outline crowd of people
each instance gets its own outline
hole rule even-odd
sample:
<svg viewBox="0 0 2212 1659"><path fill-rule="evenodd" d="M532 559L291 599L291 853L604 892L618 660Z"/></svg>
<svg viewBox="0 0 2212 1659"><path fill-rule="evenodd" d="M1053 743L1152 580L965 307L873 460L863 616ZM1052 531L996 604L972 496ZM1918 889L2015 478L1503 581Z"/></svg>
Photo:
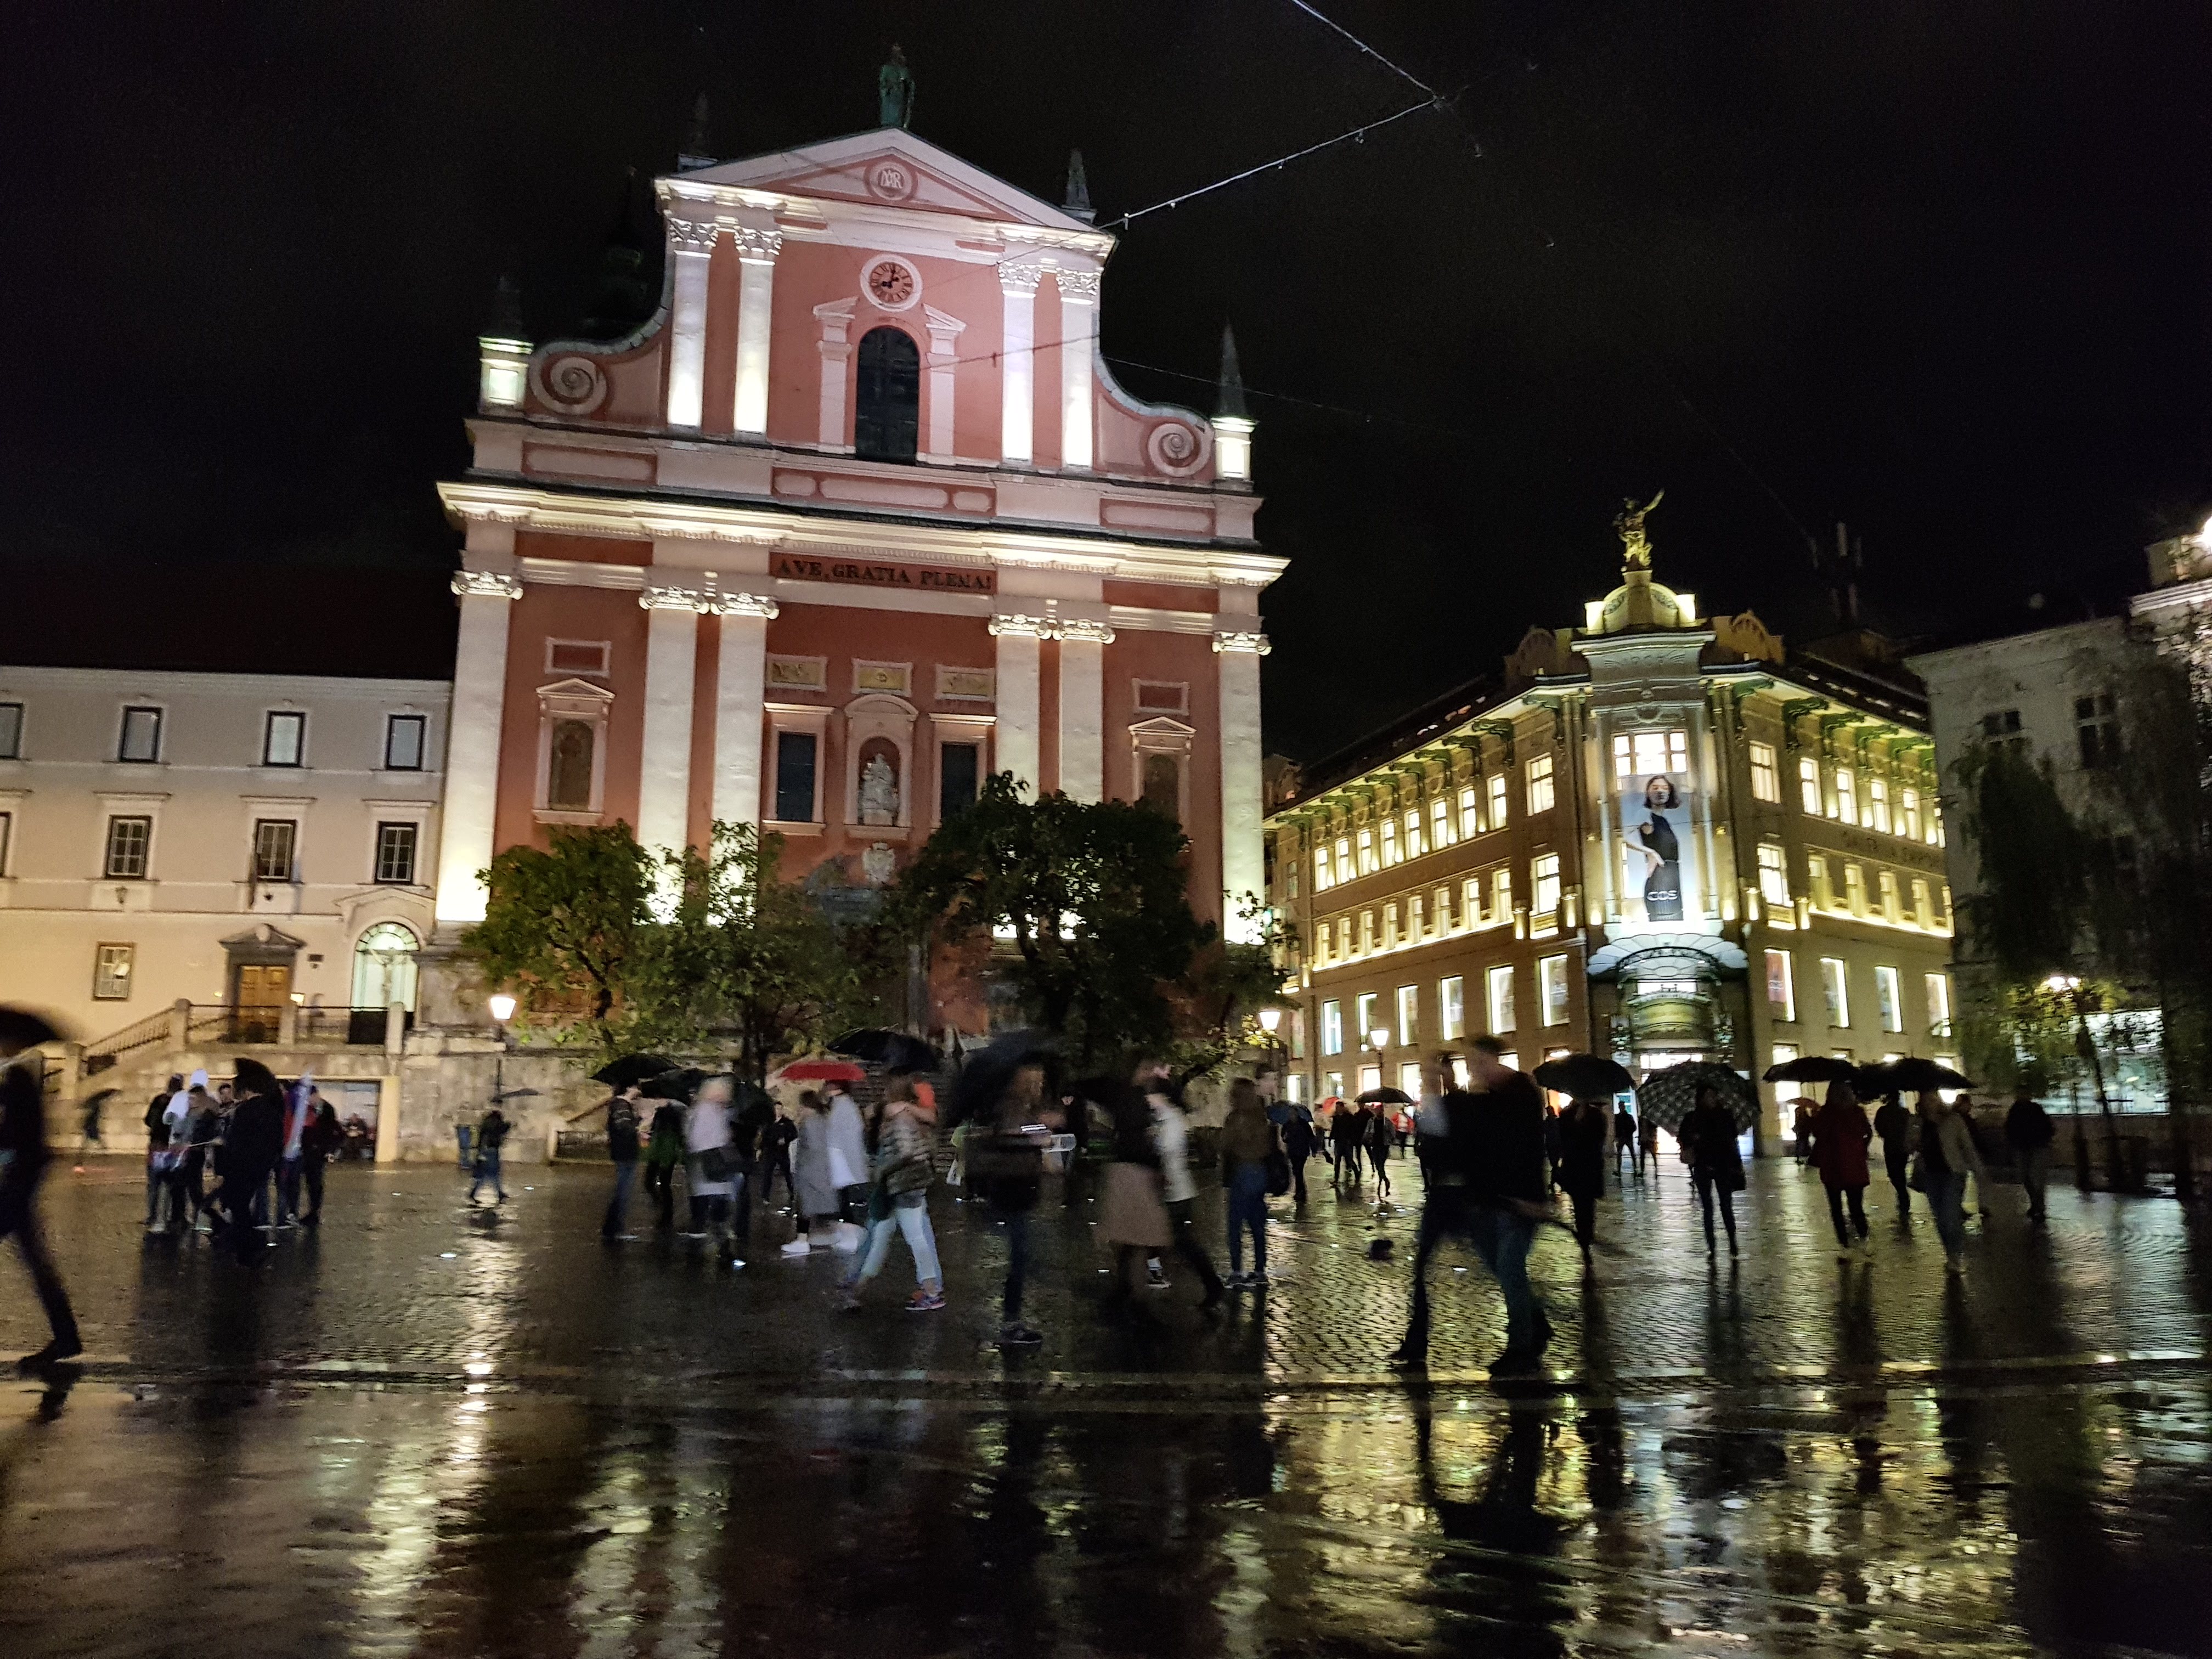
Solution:
<svg viewBox="0 0 2212 1659"><path fill-rule="evenodd" d="M326 1164L344 1146L345 1135L334 1108L307 1076L283 1085L258 1060L240 1058L232 1081L212 1085L205 1070L177 1075L149 1101L143 1118L147 1133L145 1231L149 1234L205 1236L249 1261L260 1255L274 1233L320 1224Z"/></svg>

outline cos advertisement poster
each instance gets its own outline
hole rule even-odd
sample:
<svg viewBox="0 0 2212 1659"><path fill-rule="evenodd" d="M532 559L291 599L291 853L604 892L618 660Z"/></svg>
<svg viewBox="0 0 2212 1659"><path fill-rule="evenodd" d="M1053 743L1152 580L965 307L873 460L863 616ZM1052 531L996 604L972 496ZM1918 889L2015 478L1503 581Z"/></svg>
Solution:
<svg viewBox="0 0 2212 1659"><path fill-rule="evenodd" d="M1624 921L1629 924L1679 922L1695 909L1694 862L1686 856L1693 781L1687 763L1686 732L1673 730L1618 733L1613 739L1614 775L1622 836Z"/></svg>

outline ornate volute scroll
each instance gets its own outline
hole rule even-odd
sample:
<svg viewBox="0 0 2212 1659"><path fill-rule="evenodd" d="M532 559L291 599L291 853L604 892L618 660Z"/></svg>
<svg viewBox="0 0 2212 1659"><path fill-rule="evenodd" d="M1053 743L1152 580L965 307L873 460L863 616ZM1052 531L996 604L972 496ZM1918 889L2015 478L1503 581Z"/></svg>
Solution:
<svg viewBox="0 0 2212 1659"><path fill-rule="evenodd" d="M1261 656L1269 654L1273 647L1265 634L1256 631L1218 630L1212 636L1212 649L1217 653L1247 653Z"/></svg>
<svg viewBox="0 0 2212 1659"><path fill-rule="evenodd" d="M453 575L451 590L460 598L485 598L517 600L522 596L523 584L518 577L502 573L464 569Z"/></svg>

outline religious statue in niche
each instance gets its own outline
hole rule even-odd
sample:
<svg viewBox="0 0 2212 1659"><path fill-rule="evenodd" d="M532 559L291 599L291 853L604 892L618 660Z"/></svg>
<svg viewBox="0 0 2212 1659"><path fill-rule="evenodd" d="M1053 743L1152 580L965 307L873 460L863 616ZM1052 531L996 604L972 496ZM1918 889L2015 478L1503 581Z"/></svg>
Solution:
<svg viewBox="0 0 2212 1659"><path fill-rule="evenodd" d="M899 790L892 763L880 750L869 757L862 766L858 796L860 821L864 825L893 825L898 822Z"/></svg>

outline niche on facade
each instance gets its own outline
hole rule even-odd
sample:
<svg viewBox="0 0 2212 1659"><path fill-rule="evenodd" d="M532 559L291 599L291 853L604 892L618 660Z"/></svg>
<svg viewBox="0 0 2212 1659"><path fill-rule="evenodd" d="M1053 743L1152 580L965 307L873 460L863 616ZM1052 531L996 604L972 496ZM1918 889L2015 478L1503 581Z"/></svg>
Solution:
<svg viewBox="0 0 2212 1659"><path fill-rule="evenodd" d="M846 727L846 823L879 831L904 830L912 823L913 734L918 710L904 699L889 695L872 695L855 698L843 710Z"/></svg>
<svg viewBox="0 0 2212 1659"><path fill-rule="evenodd" d="M1195 728L1165 716L1138 722L1130 727L1133 755L1134 797L1139 802L1167 814L1178 823L1188 823L1190 762Z"/></svg>
<svg viewBox="0 0 2212 1659"><path fill-rule="evenodd" d="M603 810L607 725L615 696L611 691L575 678L538 688L540 718L534 816L538 823L568 824L598 823Z"/></svg>

